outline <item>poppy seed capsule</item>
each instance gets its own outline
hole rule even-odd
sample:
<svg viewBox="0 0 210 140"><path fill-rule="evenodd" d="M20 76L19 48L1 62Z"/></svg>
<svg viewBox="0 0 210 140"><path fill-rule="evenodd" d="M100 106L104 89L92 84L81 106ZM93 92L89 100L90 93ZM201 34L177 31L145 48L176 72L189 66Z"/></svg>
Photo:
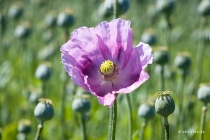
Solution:
<svg viewBox="0 0 210 140"><path fill-rule="evenodd" d="M91 107L91 104L89 99L87 98L81 97L77 97L79 98L75 98L72 103L72 109L76 112L83 114L84 114L90 111Z"/></svg>
<svg viewBox="0 0 210 140"><path fill-rule="evenodd" d="M141 41L145 43L150 45L154 45L157 41L157 37L155 36L154 32L149 30L149 31L144 32L141 37Z"/></svg>
<svg viewBox="0 0 210 140"><path fill-rule="evenodd" d="M174 61L174 65L179 69L184 71L188 71L191 64L191 61L189 53L185 52L183 53L181 53L176 56Z"/></svg>
<svg viewBox="0 0 210 140"><path fill-rule="evenodd" d="M30 133L31 129L31 122L28 120L21 120L18 125L18 132L21 133L27 134Z"/></svg>
<svg viewBox="0 0 210 140"><path fill-rule="evenodd" d="M56 24L57 18L54 13L50 13L46 15L44 20L44 24L45 23L47 27L54 27Z"/></svg>
<svg viewBox="0 0 210 140"><path fill-rule="evenodd" d="M157 12L160 13L167 15L165 16L170 16L175 6L175 4L174 0L157 0L156 7Z"/></svg>
<svg viewBox="0 0 210 140"><path fill-rule="evenodd" d="M34 115L41 121L43 122L49 120L51 120L54 116L54 110L52 104L53 104L51 100L42 98L38 100L41 102L38 103L34 111Z"/></svg>
<svg viewBox="0 0 210 140"><path fill-rule="evenodd" d="M158 47L154 49L153 57L155 57L153 59L156 64L163 65L167 64L169 60L168 51L166 47Z"/></svg>
<svg viewBox="0 0 210 140"><path fill-rule="evenodd" d="M129 7L129 1L127 0L117 0L117 8L118 6L117 10L117 14L118 16L123 14L128 11ZM104 7L105 11L104 16L111 16L113 13L114 1L112 0L105 0L104 5Z"/></svg>
<svg viewBox="0 0 210 140"><path fill-rule="evenodd" d="M21 3L17 3L13 4L9 9L8 14L9 17L16 19L20 18L23 14L23 4Z"/></svg>
<svg viewBox="0 0 210 140"><path fill-rule="evenodd" d="M200 84L200 86L198 90L197 95L198 99L200 100L205 104L209 103L210 101L210 84L208 83L202 83L204 84Z"/></svg>
<svg viewBox="0 0 210 140"><path fill-rule="evenodd" d="M72 26L74 24L75 20L74 15L73 17L72 10L68 8L66 9L60 13L59 14L57 20L57 25L64 28L68 28Z"/></svg>
<svg viewBox="0 0 210 140"><path fill-rule="evenodd" d="M203 16L208 16L210 13L210 1L208 0L203 0L199 3L198 8L198 13Z"/></svg>
<svg viewBox="0 0 210 140"><path fill-rule="evenodd" d="M51 75L51 68L45 64L41 64L41 66L40 64L36 70L35 74L36 78L41 79L39 80L45 81L49 79Z"/></svg>
<svg viewBox="0 0 210 140"><path fill-rule="evenodd" d="M148 119L149 119L153 118L155 114L155 110L153 106L145 104L143 104L139 106L138 111L138 115L143 118Z"/></svg>
<svg viewBox="0 0 210 140"><path fill-rule="evenodd" d="M31 33L31 29L30 24L29 22L23 22L20 24L15 28L14 35L16 38L20 38L20 39L29 37Z"/></svg>
<svg viewBox="0 0 210 140"><path fill-rule="evenodd" d="M170 94L172 94L172 92L170 91L162 91L164 92L159 92L155 95L159 96L156 98L155 105L155 109L158 114L164 117L167 117L174 112L175 108L175 104L173 99Z"/></svg>

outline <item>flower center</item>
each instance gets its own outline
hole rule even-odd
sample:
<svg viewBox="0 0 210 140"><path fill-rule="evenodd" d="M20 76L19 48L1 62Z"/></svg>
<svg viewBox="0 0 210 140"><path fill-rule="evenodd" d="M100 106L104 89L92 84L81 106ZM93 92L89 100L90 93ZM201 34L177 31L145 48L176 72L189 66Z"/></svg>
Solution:
<svg viewBox="0 0 210 140"><path fill-rule="evenodd" d="M113 73L115 69L115 67L113 62L109 60L107 60L103 62L100 66L100 71L103 75L107 76L105 75L109 75L113 74Z"/></svg>

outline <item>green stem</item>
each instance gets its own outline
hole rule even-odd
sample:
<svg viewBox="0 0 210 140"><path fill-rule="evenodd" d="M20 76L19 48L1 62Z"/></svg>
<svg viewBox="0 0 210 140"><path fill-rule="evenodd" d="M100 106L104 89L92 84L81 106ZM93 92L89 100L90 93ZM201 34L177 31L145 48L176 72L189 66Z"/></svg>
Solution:
<svg viewBox="0 0 210 140"><path fill-rule="evenodd" d="M116 125L117 117L117 100L115 100L113 105L111 109L111 119L110 124L111 122L110 127L110 140L115 140Z"/></svg>
<svg viewBox="0 0 210 140"><path fill-rule="evenodd" d="M67 42L69 39L69 32L67 28L65 31L65 35L64 36L65 40L63 41Z"/></svg>
<svg viewBox="0 0 210 140"><path fill-rule="evenodd" d="M85 122L86 124L85 117L86 117L85 114L81 114L81 126L82 132L83 140L87 140L86 131L86 125Z"/></svg>
<svg viewBox="0 0 210 140"><path fill-rule="evenodd" d="M161 91L164 91L165 87L164 73L164 65L161 65Z"/></svg>
<svg viewBox="0 0 210 140"><path fill-rule="evenodd" d="M37 133L35 139L36 140L41 140L41 138L43 127L44 122L40 121L42 122L38 125Z"/></svg>
<svg viewBox="0 0 210 140"><path fill-rule="evenodd" d="M113 15L113 19L116 19L118 17L117 12L117 4L118 0L114 0Z"/></svg>
<svg viewBox="0 0 210 140"><path fill-rule="evenodd" d="M206 104L204 104L203 108L202 106L202 111L201 124L201 128L200 129L202 130L199 130L203 132L200 133L200 139L198 140L203 140L204 135L203 131L204 132L205 126L205 120L207 108Z"/></svg>
<svg viewBox="0 0 210 140"><path fill-rule="evenodd" d="M164 117L164 124L165 136L165 140L169 140L169 127L168 118L166 117Z"/></svg>
<svg viewBox="0 0 210 140"><path fill-rule="evenodd" d="M65 130L64 126L65 122L65 106L66 92L66 86L68 81L66 77L64 79L64 80L62 92L62 96L61 107L61 121L60 119L62 127L61 128L61 139L67 139L63 136L65 135ZM66 72L65 75L66 76Z"/></svg>
<svg viewBox="0 0 210 140"><path fill-rule="evenodd" d="M132 140L132 129L133 125L132 116L132 111L131 102L130 95L128 94L126 94L126 97L128 105L129 117L129 140Z"/></svg>
<svg viewBox="0 0 210 140"><path fill-rule="evenodd" d="M144 140L144 134L147 123L147 122L146 118L143 122L142 120L141 129L140 136L140 140Z"/></svg>

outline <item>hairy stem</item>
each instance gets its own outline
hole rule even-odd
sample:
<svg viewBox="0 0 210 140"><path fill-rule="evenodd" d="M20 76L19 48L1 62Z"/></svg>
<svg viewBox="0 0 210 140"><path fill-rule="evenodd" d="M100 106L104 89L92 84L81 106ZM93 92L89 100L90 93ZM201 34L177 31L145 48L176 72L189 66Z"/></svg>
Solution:
<svg viewBox="0 0 210 140"><path fill-rule="evenodd" d="M166 117L164 117L164 124L165 136L165 140L169 140L169 127L168 118Z"/></svg>
<svg viewBox="0 0 210 140"><path fill-rule="evenodd" d="M117 115L117 100L115 100L113 105L111 109L111 119L110 124L111 122L110 127L110 140L115 140L116 125Z"/></svg>

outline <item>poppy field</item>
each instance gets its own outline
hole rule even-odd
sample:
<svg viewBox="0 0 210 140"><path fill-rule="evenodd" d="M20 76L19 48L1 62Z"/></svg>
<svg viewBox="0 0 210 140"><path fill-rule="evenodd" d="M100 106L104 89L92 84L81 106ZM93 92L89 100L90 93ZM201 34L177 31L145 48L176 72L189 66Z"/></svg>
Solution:
<svg viewBox="0 0 210 140"><path fill-rule="evenodd" d="M210 136L209 120L210 84L210 0L94 0L1 0L0 5L0 140L111 140L208 140Z"/></svg>

